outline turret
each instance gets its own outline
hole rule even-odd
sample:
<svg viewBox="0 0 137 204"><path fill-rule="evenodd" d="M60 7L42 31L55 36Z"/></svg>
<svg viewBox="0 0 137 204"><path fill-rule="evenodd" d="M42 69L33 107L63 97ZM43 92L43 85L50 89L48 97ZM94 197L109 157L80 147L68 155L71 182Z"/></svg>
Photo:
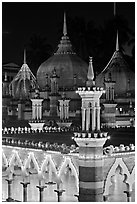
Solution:
<svg viewBox="0 0 137 204"><path fill-rule="evenodd" d="M94 81L94 72L92 64L92 58L90 58L87 79L86 87L81 87L75 92L79 94L82 99L82 130L74 134L74 139L77 144L79 147L79 201L84 202L99 202L103 201L103 188L104 184L103 175L103 147L107 139L107 133L101 132L100 127L100 98L101 96L104 92L103 88L96 87Z"/></svg>

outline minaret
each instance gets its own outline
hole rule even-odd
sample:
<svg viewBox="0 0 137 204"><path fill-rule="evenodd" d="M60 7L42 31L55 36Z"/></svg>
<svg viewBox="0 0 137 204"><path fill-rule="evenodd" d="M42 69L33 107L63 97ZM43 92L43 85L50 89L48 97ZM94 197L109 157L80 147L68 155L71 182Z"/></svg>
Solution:
<svg viewBox="0 0 137 204"><path fill-rule="evenodd" d="M102 155L103 157L103 146L105 143L107 139L107 133L103 132L101 132L100 127L100 98L101 96L104 92L103 88L96 87L95 85L94 78L94 74L92 62L92 58L90 58L89 62L89 66L87 78L88 78L86 85L88 85L86 87L82 87L77 89L76 93L78 93L82 99L82 130L78 132L74 133L74 139L75 141L79 147L79 201L82 202L103 202L103 190L104 184L103 173L103 169L104 161Z"/></svg>

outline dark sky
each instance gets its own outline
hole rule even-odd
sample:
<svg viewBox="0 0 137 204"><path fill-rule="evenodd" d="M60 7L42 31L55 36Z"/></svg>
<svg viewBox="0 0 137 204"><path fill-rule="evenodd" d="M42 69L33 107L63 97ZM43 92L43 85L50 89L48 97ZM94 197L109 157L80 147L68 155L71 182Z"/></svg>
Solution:
<svg viewBox="0 0 137 204"><path fill-rule="evenodd" d="M63 20L64 10L66 11L66 15L72 18L76 17L76 16L80 17L84 17L87 22L91 20L95 21L97 25L103 25L105 21L113 17L113 10L114 6L113 2L108 3L106 2L86 2L88 3L82 2L61 2L40 2L42 3L32 2L28 3L24 2L2 2L2 43L3 47L2 54L3 63L12 62L16 63L21 65L23 61L23 52L24 46L29 40L31 36L35 33L39 34L44 37L46 37L48 42L52 45L53 49L57 48L58 40L61 36L59 36L59 27L63 25ZM134 32L135 22L135 4L132 2L129 3L125 2L117 3L116 8L117 8L116 12L120 15L124 16L128 20L129 26Z"/></svg>

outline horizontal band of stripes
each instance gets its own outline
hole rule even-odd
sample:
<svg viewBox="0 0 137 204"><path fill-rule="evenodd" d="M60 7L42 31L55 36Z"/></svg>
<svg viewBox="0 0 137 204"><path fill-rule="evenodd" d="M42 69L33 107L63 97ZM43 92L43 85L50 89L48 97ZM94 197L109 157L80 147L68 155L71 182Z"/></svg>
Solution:
<svg viewBox="0 0 137 204"><path fill-rule="evenodd" d="M104 160L100 159L96 160L93 159L91 160L79 159L79 166L84 167L100 167L104 165Z"/></svg>
<svg viewBox="0 0 137 204"><path fill-rule="evenodd" d="M79 170L79 181L86 182L98 182L103 180L103 169L102 165L101 167L81 167L80 165Z"/></svg>
<svg viewBox="0 0 137 204"><path fill-rule="evenodd" d="M98 193L96 194L97 193L93 194L95 193L85 194L80 193L79 200L81 202L103 202L104 201L103 198L103 193L99 194Z"/></svg>
<svg viewBox="0 0 137 204"><path fill-rule="evenodd" d="M103 188L104 184L104 181L92 182L84 182L80 181L79 183L79 187L81 188L88 189L96 189Z"/></svg>

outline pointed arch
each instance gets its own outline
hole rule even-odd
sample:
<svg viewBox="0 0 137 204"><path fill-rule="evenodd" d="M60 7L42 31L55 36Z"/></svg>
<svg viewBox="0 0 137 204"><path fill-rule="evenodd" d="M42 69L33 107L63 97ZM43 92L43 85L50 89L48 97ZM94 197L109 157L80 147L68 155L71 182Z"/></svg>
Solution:
<svg viewBox="0 0 137 204"><path fill-rule="evenodd" d="M8 167L8 161L6 157L4 152L2 152L2 167L4 162L4 167Z"/></svg>
<svg viewBox="0 0 137 204"><path fill-rule="evenodd" d="M126 180L125 178L124 183L131 185L129 184L131 184L130 179L130 175L129 171L127 167L123 161L122 158L116 158L116 159L109 172L108 173L104 186L104 195L108 195L109 193L109 188L112 184L111 179L111 177L115 175L115 172L118 166L120 166L123 171L122 173L126 175Z"/></svg>
<svg viewBox="0 0 137 204"><path fill-rule="evenodd" d="M50 163L52 171L57 174L57 170L56 169L55 164L51 156L52 155L46 155L46 156L41 166L41 172L43 172L45 167L49 164L47 163Z"/></svg>
<svg viewBox="0 0 137 204"><path fill-rule="evenodd" d="M132 170L130 180L131 180L131 184L132 186L135 181L135 165Z"/></svg>
<svg viewBox="0 0 137 204"><path fill-rule="evenodd" d="M59 176L61 179L61 175L65 172L63 171L67 168L65 167L69 165L70 169L71 168L73 176L74 175L76 179L76 186L78 186L79 182L78 174L76 169L73 163L72 162L71 158L69 157L65 157L63 162L61 166L60 167L59 172Z"/></svg>
<svg viewBox="0 0 137 204"><path fill-rule="evenodd" d="M25 162L24 167L25 170L28 169L26 168L30 166L31 159L34 164L34 168L36 169L37 173L39 173L40 169L37 161L33 152L29 152L29 155Z"/></svg>
<svg viewBox="0 0 137 204"><path fill-rule="evenodd" d="M9 168L13 167L14 165L15 167L15 161L14 163L15 159L16 159L19 165L20 168L21 166L21 171L23 169L23 165L18 153L16 150L11 151L13 152L13 153L9 162Z"/></svg>

